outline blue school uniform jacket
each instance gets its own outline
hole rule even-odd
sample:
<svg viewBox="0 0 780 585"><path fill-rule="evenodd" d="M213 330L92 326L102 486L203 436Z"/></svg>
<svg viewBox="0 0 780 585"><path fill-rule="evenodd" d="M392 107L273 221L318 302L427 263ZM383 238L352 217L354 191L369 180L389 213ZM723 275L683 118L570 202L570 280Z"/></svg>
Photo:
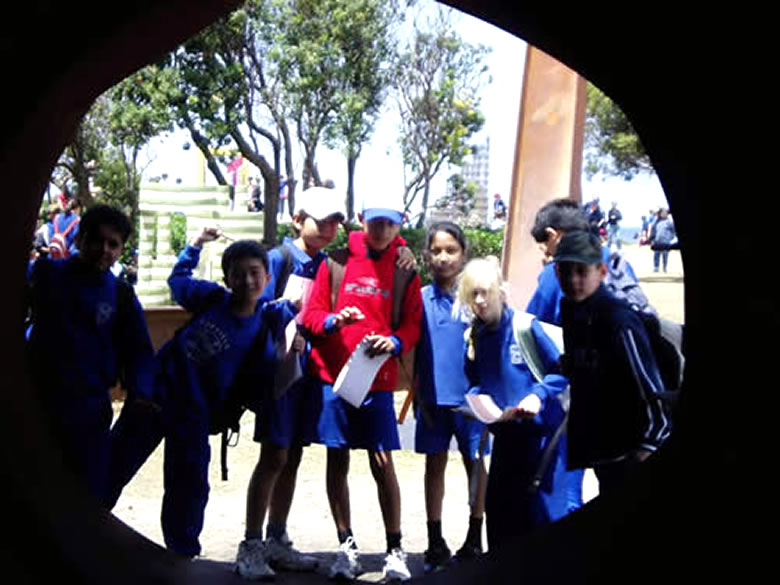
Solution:
<svg viewBox="0 0 780 585"><path fill-rule="evenodd" d="M452 317L454 298L434 283L425 287L421 291L423 302L423 315L421 335L415 358L415 367L417 379L416 393L419 400L427 404L442 406L458 406L464 404L464 396L468 389L468 380L463 376L464 364L464 334L469 325L467 317Z"/></svg>
<svg viewBox="0 0 780 585"><path fill-rule="evenodd" d="M118 307L118 286L125 286L109 271L97 272L82 263L78 254L64 260L38 259L30 271L30 300L33 313L33 325L29 335L29 347L33 361L32 374L37 386L53 401L61 404L91 398L101 402L109 402L108 390L116 383L120 368L123 373L123 384L130 395L148 399L152 397L154 374L153 349L142 308L133 292L127 296L133 300L119 314Z"/></svg>
<svg viewBox="0 0 780 585"><path fill-rule="evenodd" d="M505 305L499 324L494 328L478 322L472 336L476 360L466 360L466 371L471 387L470 392L489 394L500 408L515 406L531 393L537 394L542 402L542 409L539 415L534 419L534 423L546 426L554 430L560 422L563 415L557 400L557 395L565 389L569 381L558 372L557 363L558 355L554 345L547 337L536 321L532 325L532 331L536 339L539 352L548 373L541 382L536 382L515 341L513 329L513 310Z"/></svg>
<svg viewBox="0 0 780 585"><path fill-rule="evenodd" d="M312 258L294 244L294 239L290 237L285 237L282 245L290 250L292 259L292 273L301 277L313 280L316 276L317 271L321 262L327 259L327 253L320 251ZM261 299L264 301L273 301L277 281L282 271L284 264L284 257L278 249L275 248L268 252L269 262L269 272L271 279L263 292Z"/></svg>
<svg viewBox="0 0 780 585"><path fill-rule="evenodd" d="M245 317L235 316L230 309L231 293L217 283L191 278L199 259L201 249L188 245L181 253L168 281L173 297L184 309L198 316L161 349L159 355L161 374L158 385L171 406L185 406L178 401L183 401L199 415L205 415L203 420L208 421L208 411L224 400L244 358L261 327L264 319L268 319L268 334L263 358L256 366L258 370L256 379L272 376L275 363L274 340L283 335L284 327L295 314L294 306L286 301L268 303L258 300L258 308L253 315Z"/></svg>
<svg viewBox="0 0 780 585"><path fill-rule="evenodd" d="M569 468L581 468L621 459L636 449L656 450L670 433L670 421L661 399L664 388L644 326L634 310L625 302L616 298L603 284L592 296L580 303L564 298L562 310L565 349L564 368L571 381L571 402L568 426Z"/></svg>

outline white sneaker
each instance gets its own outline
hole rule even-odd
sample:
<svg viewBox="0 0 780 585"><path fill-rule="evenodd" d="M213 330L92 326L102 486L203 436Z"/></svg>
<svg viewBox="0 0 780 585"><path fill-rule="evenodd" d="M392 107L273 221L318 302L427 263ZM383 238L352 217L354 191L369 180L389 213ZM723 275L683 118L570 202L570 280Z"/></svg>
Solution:
<svg viewBox="0 0 780 585"><path fill-rule="evenodd" d="M306 555L293 548L292 543L285 534L281 539L270 537L265 541L265 558L269 565L278 570L297 571L310 571L316 569L318 562L315 556Z"/></svg>
<svg viewBox="0 0 780 585"><path fill-rule="evenodd" d="M276 574L267 563L264 544L260 539L243 540L239 546L236 562L236 571L241 577L251 580L273 580Z"/></svg>
<svg viewBox="0 0 780 585"><path fill-rule="evenodd" d="M352 536L349 536L343 544L341 544L335 560L329 569L329 578L334 579L341 578L351 580L355 579L364 571L359 560L359 551Z"/></svg>
<svg viewBox="0 0 780 585"><path fill-rule="evenodd" d="M385 557L382 575L383 581L406 581L411 579L411 574L407 565L407 560L406 553L399 547L391 550Z"/></svg>

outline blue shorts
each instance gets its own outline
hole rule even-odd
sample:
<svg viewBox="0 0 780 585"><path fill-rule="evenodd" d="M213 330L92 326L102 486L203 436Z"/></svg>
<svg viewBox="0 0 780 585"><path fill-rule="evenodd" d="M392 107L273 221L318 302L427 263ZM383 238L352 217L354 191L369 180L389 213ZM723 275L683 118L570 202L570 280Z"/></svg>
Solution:
<svg viewBox="0 0 780 585"><path fill-rule="evenodd" d="M459 451L467 459L476 459L479 451L480 440L487 426L478 420L464 415L447 406L425 405L424 409L430 420L421 413L419 405L415 411L416 424L415 431L415 449L416 453L433 454L448 451L453 435L456 439ZM484 454L488 454L490 450L490 441L486 440Z"/></svg>
<svg viewBox="0 0 780 585"><path fill-rule="evenodd" d="M359 409L346 402L333 392L332 384L319 381L314 385L313 400L317 403L311 413L319 410L318 415L311 417L306 439L333 448L344 448L365 449L373 451L387 451L401 449L392 392L388 391L371 391Z"/></svg>
<svg viewBox="0 0 780 585"><path fill-rule="evenodd" d="M254 441L262 443L268 442L279 448L286 449L292 447L305 446L309 444L304 438L306 422L309 417L307 410L307 405L312 388L310 383L305 378L295 383L279 398L275 399L269 394L263 400L255 418Z"/></svg>

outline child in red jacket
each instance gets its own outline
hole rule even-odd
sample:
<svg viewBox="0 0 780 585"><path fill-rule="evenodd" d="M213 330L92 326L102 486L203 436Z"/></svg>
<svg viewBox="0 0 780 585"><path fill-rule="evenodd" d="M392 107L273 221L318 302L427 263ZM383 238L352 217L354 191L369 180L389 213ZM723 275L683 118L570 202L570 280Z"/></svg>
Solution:
<svg viewBox="0 0 780 585"><path fill-rule="evenodd" d="M402 218L401 212L392 209L368 208L362 213L363 232L353 232L349 239L349 252L335 305L331 304L331 280L327 262L320 265L311 296L303 317L304 325L312 334L312 351L310 364L315 378L314 399L321 402L310 439L327 446L327 492L341 547L329 575L354 580L361 571L357 548L351 530L348 481L349 448L367 449L372 474L376 482L387 538L387 552L382 576L388 580L408 580L410 575L401 545L400 514L400 492L391 452L400 448L392 392L397 382L396 360L390 358L378 371L367 397L357 409L333 393L333 384L355 347L366 337L370 355L387 353L397 356L414 348L419 336L422 311L419 276L414 275L404 294L400 323L395 331L391 327L392 298L397 250L406 243L398 235Z"/></svg>

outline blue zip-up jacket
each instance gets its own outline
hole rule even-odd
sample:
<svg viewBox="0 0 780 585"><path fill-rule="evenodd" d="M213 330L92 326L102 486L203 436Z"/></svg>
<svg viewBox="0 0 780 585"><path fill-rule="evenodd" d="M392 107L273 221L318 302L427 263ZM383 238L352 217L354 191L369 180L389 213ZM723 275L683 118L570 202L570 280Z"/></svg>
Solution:
<svg viewBox="0 0 780 585"><path fill-rule="evenodd" d="M556 396L566 388L568 380L558 372L557 361L559 357L554 344L547 337L535 320L532 325L532 331L537 341L537 346L548 373L541 382L536 382L529 368L523 359L521 350L515 341L513 329L513 310L505 305L499 324L494 329L478 322L472 336L475 347L475 361L466 359L466 373L471 387L469 392L489 394L500 408L515 406L531 393L536 394L542 402L542 408L534 423L555 429L563 416L560 407L548 408L552 400L557 400Z"/></svg>
<svg viewBox="0 0 780 585"><path fill-rule="evenodd" d="M117 287L124 286L110 271L98 272L83 264L77 254L65 260L38 259L29 271L29 287L33 326L29 334L29 346L33 362L32 374L37 386L54 401L61 404L90 397L100 402L109 400L108 391L116 383L119 371L123 370L123 383L130 396L148 399L152 397L154 374L154 353L142 308L133 292L128 291L129 302L126 314L119 315Z"/></svg>
<svg viewBox="0 0 780 585"><path fill-rule="evenodd" d="M294 244L294 239L290 237L285 237L282 245L290 250L293 262L292 267L292 273L301 277L313 280L316 276L317 271L321 262L327 259L327 253L320 251L312 258ZM271 279L263 292L261 299L264 301L270 301L274 300L274 294L277 280L282 271L284 264L284 258L282 254L278 249L274 248L268 252L269 262L269 272Z"/></svg>
<svg viewBox="0 0 780 585"><path fill-rule="evenodd" d="M465 348L464 334L469 325L467 317L454 318L452 314L454 300L452 296L434 283L421 289L423 304L423 317L420 340L415 358L415 366L417 381L416 391L418 399L425 404L443 406L458 406L464 404L464 396L468 389L468 380L463 376Z"/></svg>
<svg viewBox="0 0 780 585"><path fill-rule="evenodd" d="M201 249L188 245L181 253L168 281L173 297L184 309L198 316L161 349L159 355L164 395L171 401L185 400L197 410L207 409L202 414L208 414L208 410L223 401L254 338L260 330L264 319L269 319L269 332L262 361L258 362L256 379L272 377L275 358L274 340L283 335L284 327L294 316L297 310L287 301L268 303L258 300L257 310L252 316L244 317L235 316L230 309L231 293L216 283L192 278L192 273L199 260Z"/></svg>
<svg viewBox="0 0 780 585"><path fill-rule="evenodd" d="M533 314L541 321L557 325L561 325L561 300L564 296L555 271L555 263L551 262L545 265L538 278L538 286L527 306L526 312ZM602 247L602 258L604 263L608 262L612 251L607 247ZM639 282L631 265L626 260L626 270L628 274L634 281Z"/></svg>
<svg viewBox="0 0 780 585"><path fill-rule="evenodd" d="M565 297L562 306L563 329L566 354L563 359L564 370L571 382L571 402L568 426L569 468L580 468L622 459L636 449L656 450L670 433L670 422L660 397L664 388L644 326L634 310L610 293L603 284L586 300L577 303Z"/></svg>

